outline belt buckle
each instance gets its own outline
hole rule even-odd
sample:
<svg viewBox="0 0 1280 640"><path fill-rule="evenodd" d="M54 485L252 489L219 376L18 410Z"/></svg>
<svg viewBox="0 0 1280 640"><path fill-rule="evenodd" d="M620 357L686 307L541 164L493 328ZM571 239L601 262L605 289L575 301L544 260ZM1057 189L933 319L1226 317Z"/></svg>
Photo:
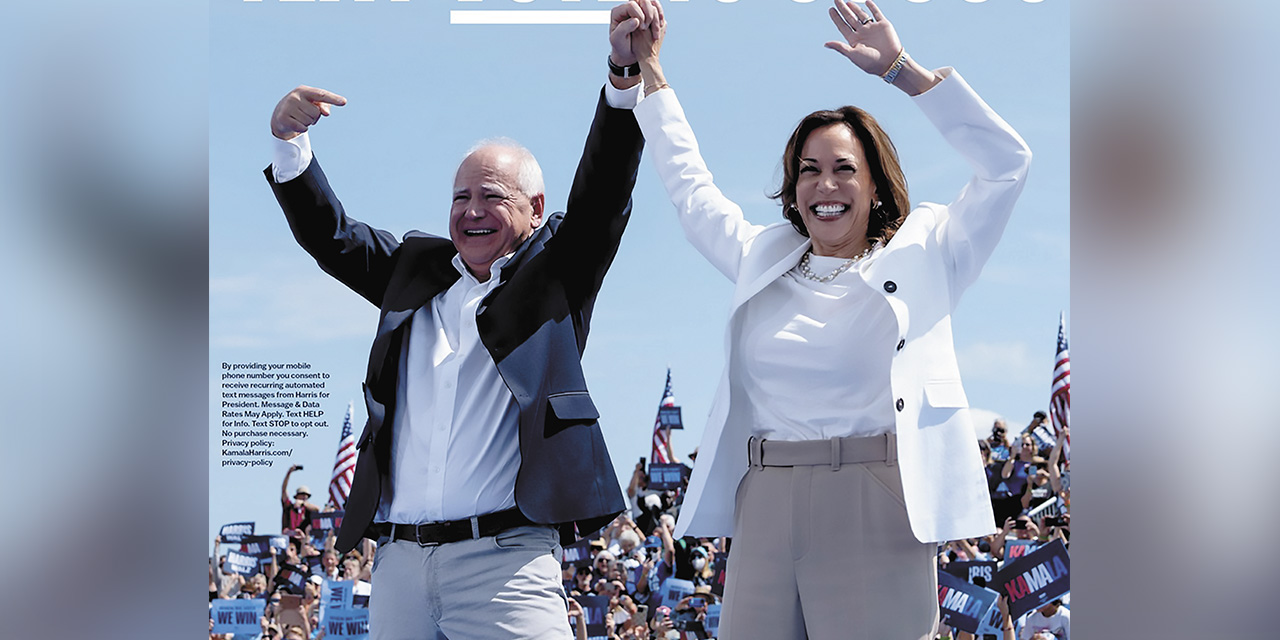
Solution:
<svg viewBox="0 0 1280 640"><path fill-rule="evenodd" d="M423 541L421 535L425 527L435 523L428 523L424 524L415 525L415 542L421 547L440 546L441 543L436 541Z"/></svg>

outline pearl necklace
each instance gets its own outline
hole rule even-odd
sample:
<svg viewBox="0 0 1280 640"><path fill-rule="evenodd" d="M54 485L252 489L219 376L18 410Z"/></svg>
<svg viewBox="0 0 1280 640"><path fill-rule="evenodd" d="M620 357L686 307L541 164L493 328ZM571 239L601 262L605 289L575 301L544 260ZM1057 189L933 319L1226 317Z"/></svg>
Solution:
<svg viewBox="0 0 1280 640"><path fill-rule="evenodd" d="M833 271L825 276L819 277L810 269L810 257L812 254L812 249L807 250L803 256L799 264L800 271L802 276L813 281L824 283L829 282L850 268L860 260L868 256L879 243L870 246L859 254L847 260Z"/></svg>

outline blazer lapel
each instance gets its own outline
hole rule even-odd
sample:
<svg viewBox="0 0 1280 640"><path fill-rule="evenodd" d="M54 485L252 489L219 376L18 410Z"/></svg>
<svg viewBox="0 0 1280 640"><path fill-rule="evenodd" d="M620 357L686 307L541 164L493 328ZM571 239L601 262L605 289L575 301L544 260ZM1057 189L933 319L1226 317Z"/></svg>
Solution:
<svg viewBox="0 0 1280 640"><path fill-rule="evenodd" d="M436 295L453 284L461 276L452 265L453 256L457 253L451 242L437 238L412 239L407 239L402 249L405 253L388 287L388 297L384 304L384 314L396 311L414 311L428 302Z"/></svg>
<svg viewBox="0 0 1280 640"><path fill-rule="evenodd" d="M456 252L451 242L440 238L407 238L401 249L404 253L388 286L378 328L371 350L367 380L376 397L385 402L393 390L386 387L395 379L402 338L414 313L440 292L453 284L461 276L452 265L452 259Z"/></svg>
<svg viewBox="0 0 1280 640"><path fill-rule="evenodd" d="M790 248L784 244L774 247L755 247L753 251L766 250L762 258L770 260L764 270L754 275L748 274L749 282L746 286L736 286L732 309L736 310L752 297L768 285L797 264L803 254L811 245L810 241L798 234L793 235L801 241ZM791 238L780 238L777 242L785 242ZM766 238L756 238L758 243ZM778 255L782 257L775 259L770 258Z"/></svg>

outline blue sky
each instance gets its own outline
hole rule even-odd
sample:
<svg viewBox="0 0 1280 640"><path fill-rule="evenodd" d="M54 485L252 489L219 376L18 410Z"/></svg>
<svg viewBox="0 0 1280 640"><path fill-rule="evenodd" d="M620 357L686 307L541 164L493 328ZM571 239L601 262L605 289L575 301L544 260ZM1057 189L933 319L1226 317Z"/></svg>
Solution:
<svg viewBox="0 0 1280 640"><path fill-rule="evenodd" d="M562 209L606 68L605 25L450 25L450 10L608 10L614 2L532 0L255 2L220 0L211 6L210 165L210 536L223 523L254 519L263 532L277 529L279 484L290 461L306 465L294 478L322 496L331 470L343 411L355 399L357 430L365 419L358 395L378 311L322 272L295 243L261 173L272 157L268 118L276 101L299 83L324 87L351 101L312 129L312 146L349 214L399 235L413 228L445 236L448 204L455 166L473 141L503 134L531 148L545 170L548 210ZM881 5L913 57L928 67L955 66L985 99L1024 136L1035 155L1029 180L1000 246L952 318L959 363L980 430L998 413L1018 427L1047 404L1058 315L1069 301L1069 116L1068 2L885 0ZM875 114L896 142L914 201L949 201L969 177L966 166L903 95L821 45L838 36L822 2L685 0L665 4L670 27L662 59L720 187L757 223L781 220L778 206L764 195L779 183L781 146L799 118L816 109L856 104ZM619 477L625 479L639 456L648 456L651 429L668 365L687 430L672 437L681 457L697 446L723 362L723 334L731 285L686 244L647 156L636 187L632 220L597 304L583 367ZM221 362L307 362L330 375L324 408L333 427L293 443L294 458L254 470L220 467Z"/></svg>

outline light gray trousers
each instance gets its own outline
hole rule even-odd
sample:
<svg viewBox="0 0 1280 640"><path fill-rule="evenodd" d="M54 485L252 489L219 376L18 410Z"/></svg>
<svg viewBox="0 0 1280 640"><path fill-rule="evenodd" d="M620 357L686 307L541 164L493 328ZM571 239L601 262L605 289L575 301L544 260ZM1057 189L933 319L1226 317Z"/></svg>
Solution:
<svg viewBox="0 0 1280 640"><path fill-rule="evenodd" d="M423 547L412 541L380 539L373 565L370 604L370 639L378 640L571 640L566 601L561 581L560 552L556 530L543 526L525 526L504 531L496 536Z"/></svg>

